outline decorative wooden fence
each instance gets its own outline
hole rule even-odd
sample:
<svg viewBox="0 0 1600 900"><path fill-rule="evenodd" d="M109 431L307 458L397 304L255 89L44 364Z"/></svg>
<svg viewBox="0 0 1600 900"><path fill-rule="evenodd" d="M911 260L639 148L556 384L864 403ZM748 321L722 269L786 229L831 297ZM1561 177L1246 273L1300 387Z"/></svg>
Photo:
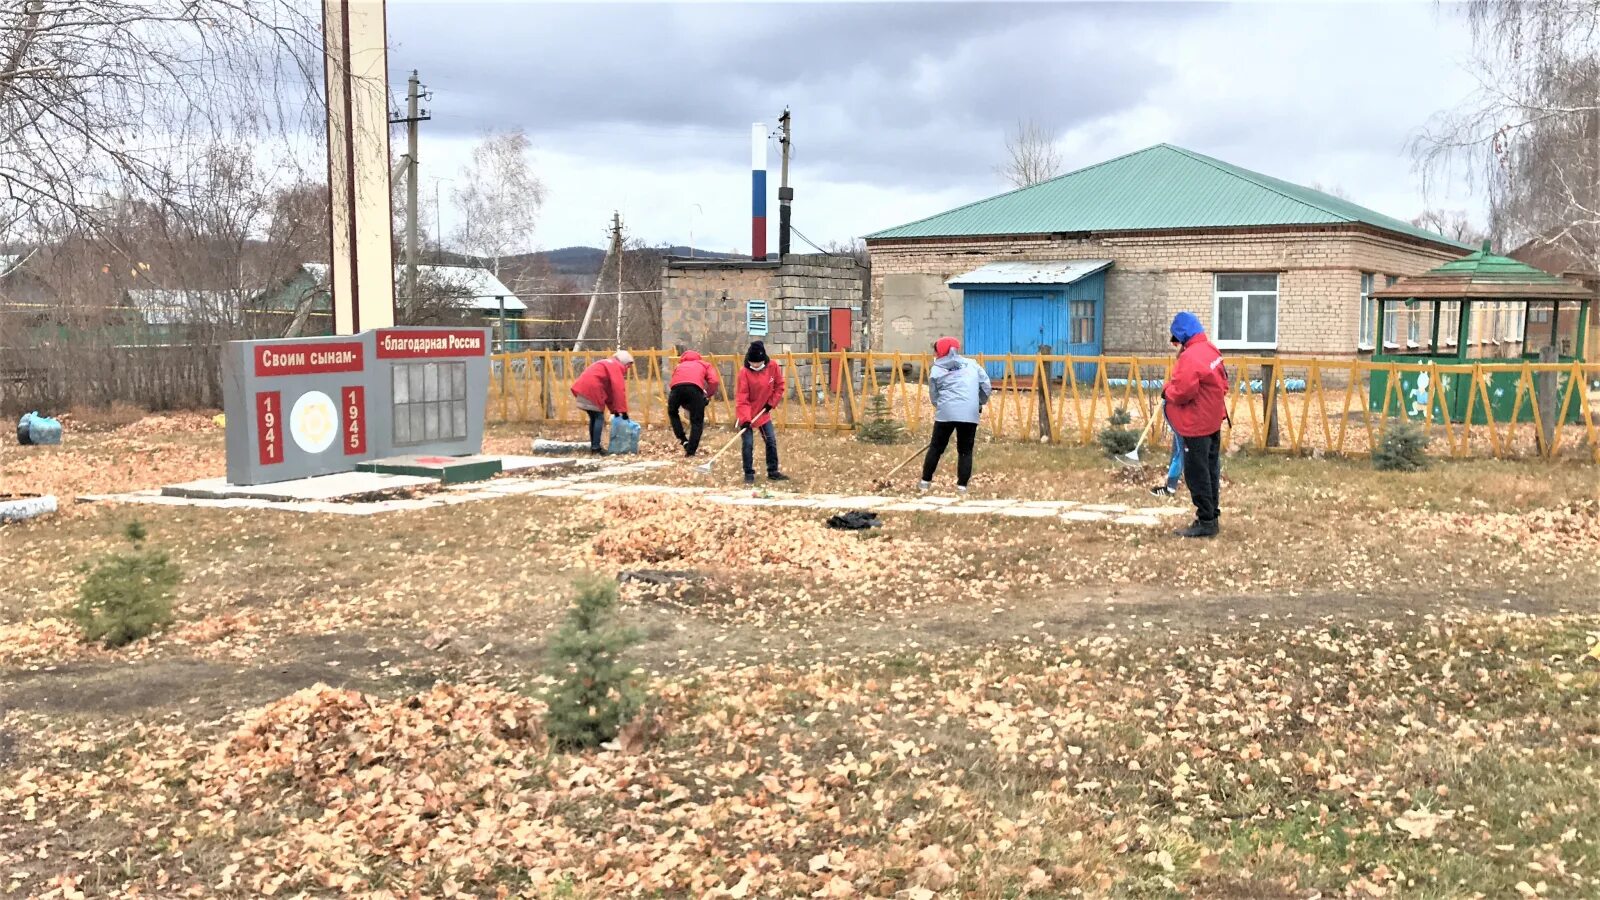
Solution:
<svg viewBox="0 0 1600 900"><path fill-rule="evenodd" d="M1434 451L1455 458L1568 458L1600 463L1600 364L1485 363L1461 365L1388 363L1230 356L1226 359L1231 382L1225 438L1231 447L1297 454L1366 455L1392 424L1406 419L1425 426L1434 438ZM993 373L994 397L985 411L983 425L992 438L1089 446L1117 408L1126 408L1139 428L1160 411L1160 389L1171 368L1171 357L1007 356L974 356ZM788 382L789 398L775 413L780 429L851 430L874 394L883 393L896 414L914 434L931 427L926 385L931 355L865 352L774 354ZM490 421L580 423L585 420L570 394L571 381L590 363L610 354L599 351L537 351L494 356L488 409ZM644 424L665 424L666 388L676 356L669 351L633 351L636 364L628 376L631 417ZM708 422L733 422L732 391L738 356L705 357L723 373L723 386L708 411ZM1452 417L1448 404L1405 393L1423 372L1431 385L1451 384L1453 391L1467 390L1466 414ZM1516 374L1511 416L1485 416L1491 406L1502 407L1509 373ZM1152 441L1162 447L1168 440L1157 427ZM1370 389L1375 372L1381 376L1375 397Z"/></svg>

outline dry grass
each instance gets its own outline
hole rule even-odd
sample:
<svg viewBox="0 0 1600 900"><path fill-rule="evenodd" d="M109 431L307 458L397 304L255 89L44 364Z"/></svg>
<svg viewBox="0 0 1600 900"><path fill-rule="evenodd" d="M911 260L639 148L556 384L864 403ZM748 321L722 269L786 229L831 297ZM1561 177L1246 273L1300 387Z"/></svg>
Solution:
<svg viewBox="0 0 1600 900"><path fill-rule="evenodd" d="M1473 461L1395 477L1358 463L1238 455L1225 463L1225 536L1196 546L1151 530L997 518L888 514L883 534L846 538L859 568L833 572L803 554L825 551L815 510L609 509L627 528L607 528L600 506L522 496L362 520L191 508L84 507L76 514L4 529L0 563L11 584L0 612L0 767L0 885L29 896L66 884L92 895L376 890L590 896L629 894L791 896L1073 895L1510 895L1585 896L1595 893L1599 667L1583 654L1598 636L1593 468ZM628 587L628 621L642 629L661 737L626 752L552 756L537 735L543 640L578 572L619 562L596 548L633 550L655 530L693 537L695 518L715 520L708 543L664 561L701 577L672 589ZM120 545L119 526L136 513L185 572L173 630L115 654L76 643L57 619L77 588L77 567ZM114 490L198 476L220 461L220 431L177 417L82 436L68 447L83 460L115 460L137 445L144 465L50 474L48 454L0 457L8 483ZM975 495L1143 504L1145 483L1091 452L1017 444L981 444ZM805 492L859 493L911 448L865 446L842 435L782 434L786 468ZM734 484L737 463L705 480L685 462L651 478L686 484ZM775 541L786 557L752 567L718 547ZM509 728L475 742L448 729L480 718ZM495 429L491 449L524 451L528 432ZM320 681L357 691L294 693Z"/></svg>

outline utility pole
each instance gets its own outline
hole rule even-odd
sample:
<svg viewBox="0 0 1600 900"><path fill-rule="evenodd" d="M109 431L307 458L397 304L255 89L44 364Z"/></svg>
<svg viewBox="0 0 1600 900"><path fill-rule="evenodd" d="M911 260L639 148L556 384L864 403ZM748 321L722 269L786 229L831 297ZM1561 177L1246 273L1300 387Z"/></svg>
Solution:
<svg viewBox="0 0 1600 900"><path fill-rule="evenodd" d="M790 253L791 217L791 202L793 198L793 192L788 183L788 174L792 140L791 119L790 109L786 106L779 120L780 126L781 165L780 186L778 193L780 204L779 258L780 262Z"/></svg>
<svg viewBox="0 0 1600 900"><path fill-rule="evenodd" d="M614 211L612 245L612 252L616 260L616 349L622 349L623 288L623 260L622 233L619 213Z"/></svg>
<svg viewBox="0 0 1600 900"><path fill-rule="evenodd" d="M408 150L405 156L407 187L406 214L405 279L404 294L407 303L414 303L416 299L417 268L419 249L418 202L418 122L430 120L431 116L427 111L419 110L419 99L423 96L417 70L413 70L408 81L407 116L391 120L391 124L406 123L408 135Z"/></svg>
<svg viewBox="0 0 1600 900"><path fill-rule="evenodd" d="M621 259L621 235L620 214L614 211L612 229L612 239L595 281L583 319L573 346L574 351L581 350L597 304L599 291L602 285L606 267L613 257L617 257L617 271L618 341L620 350L621 275L622 270Z"/></svg>

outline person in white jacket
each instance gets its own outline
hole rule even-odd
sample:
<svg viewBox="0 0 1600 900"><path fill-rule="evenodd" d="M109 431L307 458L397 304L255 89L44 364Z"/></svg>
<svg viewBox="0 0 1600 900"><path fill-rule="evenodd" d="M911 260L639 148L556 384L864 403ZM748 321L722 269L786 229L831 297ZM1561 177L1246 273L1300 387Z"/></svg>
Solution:
<svg viewBox="0 0 1600 900"><path fill-rule="evenodd" d="M937 467L952 435L956 436L958 457L957 492L965 495L972 472L977 425L983 408L991 396L992 386L984 367L959 355L960 343L954 337L942 337L934 345L936 360L929 375L929 397L935 408L933 431L918 487L922 492L930 489Z"/></svg>

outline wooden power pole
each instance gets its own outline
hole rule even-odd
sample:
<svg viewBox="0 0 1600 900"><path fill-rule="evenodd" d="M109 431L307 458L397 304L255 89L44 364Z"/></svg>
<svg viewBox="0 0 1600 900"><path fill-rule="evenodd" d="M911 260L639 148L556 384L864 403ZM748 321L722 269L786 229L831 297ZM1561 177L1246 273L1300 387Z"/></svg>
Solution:
<svg viewBox="0 0 1600 900"><path fill-rule="evenodd" d="M415 304L417 292L417 270L419 249L418 200L418 123L432 118L429 113L418 108L422 93L417 70L413 70L408 81L407 112L404 117L393 119L391 123L406 123L408 135L408 148L404 160L406 170L407 192L406 204L405 273L404 295L406 304Z"/></svg>
<svg viewBox="0 0 1600 900"><path fill-rule="evenodd" d="M778 194L780 205L779 240L779 258L780 262L790 253L791 239L791 204L793 197L793 192L788 183L789 164L792 142L791 117L790 110L786 106L780 118L781 174Z"/></svg>
<svg viewBox="0 0 1600 900"><path fill-rule="evenodd" d="M616 261L617 284L616 289L617 317L617 343L620 350L622 298L622 246L620 216L619 212L614 212L611 241L606 256L603 260L590 296L588 304L573 346L574 351L581 350L594 314L607 265L614 257Z"/></svg>

